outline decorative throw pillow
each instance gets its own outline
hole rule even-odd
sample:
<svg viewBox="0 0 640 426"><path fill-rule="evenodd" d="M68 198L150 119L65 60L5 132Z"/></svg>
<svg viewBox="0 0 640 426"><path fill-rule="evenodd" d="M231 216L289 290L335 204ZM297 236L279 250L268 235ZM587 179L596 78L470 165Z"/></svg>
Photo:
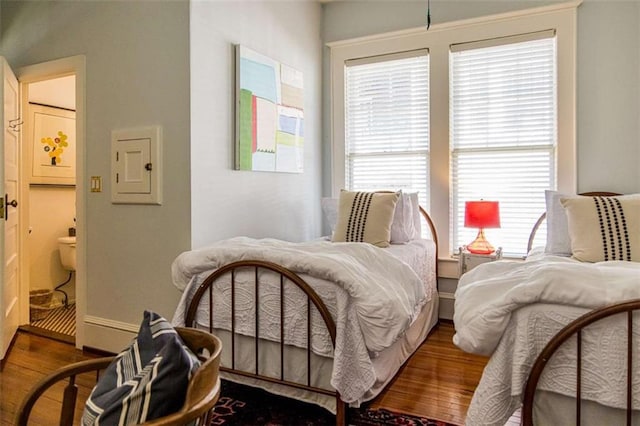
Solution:
<svg viewBox="0 0 640 426"><path fill-rule="evenodd" d="M567 215L564 208L560 202L561 198L568 198L571 196L555 191L545 190L546 213L547 233L545 251L547 253L560 256L571 256L571 241L568 228L567 219Z"/></svg>
<svg viewBox="0 0 640 426"><path fill-rule="evenodd" d="M561 202L567 213L568 228L571 241L572 256L580 261L594 262L616 260L640 262L640 194L633 195L612 197L586 196L571 198L562 198Z"/></svg>
<svg viewBox="0 0 640 426"><path fill-rule="evenodd" d="M86 404L82 418L82 425L129 425L138 424L173 413L179 410L184 403L189 380L200 364L199 360L186 346L172 325L162 317L152 312L145 311L139 333L128 348L121 352L107 368L93 390Z"/></svg>
<svg viewBox="0 0 640 426"><path fill-rule="evenodd" d="M390 231L396 204L400 193L354 192L342 190L339 198L338 219L332 239L335 242L366 242L381 247L388 247L390 240Z"/></svg>

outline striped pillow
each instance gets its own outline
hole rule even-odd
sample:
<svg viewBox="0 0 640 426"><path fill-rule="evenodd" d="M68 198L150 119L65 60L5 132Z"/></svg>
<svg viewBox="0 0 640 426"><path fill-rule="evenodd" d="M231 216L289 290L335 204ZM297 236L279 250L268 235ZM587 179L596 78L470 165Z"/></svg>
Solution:
<svg viewBox="0 0 640 426"><path fill-rule="evenodd" d="M619 260L640 262L640 194L623 196L609 197L586 197L561 198L561 202L566 211L571 244L572 256L581 261L593 262Z"/></svg>
<svg viewBox="0 0 640 426"><path fill-rule="evenodd" d="M94 388L86 403L81 421L82 425L135 425L179 411L185 400L189 380L201 363L184 343L172 325L162 317L150 311L146 311L138 334L129 347L122 351L107 368Z"/></svg>
<svg viewBox="0 0 640 426"><path fill-rule="evenodd" d="M338 220L331 240L335 242L366 242L381 247L388 247L390 242L390 232L396 204L399 198L399 193L354 192L342 190L340 194L338 210Z"/></svg>

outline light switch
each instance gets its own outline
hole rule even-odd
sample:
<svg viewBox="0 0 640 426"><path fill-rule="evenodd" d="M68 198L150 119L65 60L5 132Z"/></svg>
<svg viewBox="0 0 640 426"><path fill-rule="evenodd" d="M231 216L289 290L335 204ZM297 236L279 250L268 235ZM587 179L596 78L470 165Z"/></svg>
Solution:
<svg viewBox="0 0 640 426"><path fill-rule="evenodd" d="M101 176L91 176L91 180L90 184L91 192L102 192L102 181Z"/></svg>
<svg viewBox="0 0 640 426"><path fill-rule="evenodd" d="M143 204L161 204L162 193L161 178L162 163L161 150L161 130L159 126L112 131L112 168L111 172L112 198L112 203Z"/></svg>

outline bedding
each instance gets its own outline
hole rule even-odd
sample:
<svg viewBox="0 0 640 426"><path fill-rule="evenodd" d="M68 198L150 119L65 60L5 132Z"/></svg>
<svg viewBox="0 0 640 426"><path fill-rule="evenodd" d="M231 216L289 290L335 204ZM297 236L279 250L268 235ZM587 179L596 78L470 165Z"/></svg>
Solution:
<svg viewBox="0 0 640 426"><path fill-rule="evenodd" d="M313 331L311 344L314 354L334 358L331 385L340 392L342 400L346 402L360 402L377 380L373 359L402 338L422 312L424 307L433 297L435 285L434 260L435 247L431 241L417 240L404 247L404 254L391 254L388 250L361 243L332 243L325 241L293 243L269 239L259 240L240 237L223 241L204 249L184 253L177 258L172 267L174 283L184 293L174 317L174 324L182 324L188 302L195 290L213 270L222 265L245 259L270 261L281 265L298 274L320 295L336 322L338 332L334 353L326 334ZM260 318L266 318L262 313L269 300L278 300L279 284L269 285L269 276L260 277ZM306 347L306 341L303 337L307 327L299 333L285 321L286 329L285 342L295 347ZM253 317L253 303L246 303L242 298L253 301L252 291L238 291L237 307L247 306L247 312L241 312L240 316ZM425 259L418 252L429 254L433 266L417 268L417 272L396 257L404 255L410 263ZM259 334L261 338L277 340L280 332L261 320ZM229 307L222 304L216 305L218 298L214 297L214 313L229 319ZM247 336L255 335L250 322L236 330ZM214 291L228 292L228 284L222 282L214 284ZM286 314L290 325L301 323L295 320L298 314L294 311ZM201 303L197 318L207 317L208 308ZM219 318L213 326L230 330L224 319ZM311 323L324 325L319 315ZM306 307L306 301L287 305Z"/></svg>
<svg viewBox="0 0 640 426"><path fill-rule="evenodd" d="M481 265L461 277L456 295L454 319L456 330L453 342L465 351L491 356L468 410L467 425L503 425L521 404L523 388L533 362L546 343L567 323L592 309L624 300L640 297L640 263L618 261L585 263L569 258L540 253L523 262L513 261L499 261ZM583 398L613 409L621 408L621 378L627 376L623 362L612 365L612 360L625 360L627 347L622 328L613 326L611 322L604 322L585 332L585 363L583 382ZM575 349L562 348L546 369L538 389L570 397L576 394L569 383L575 383ZM640 387L640 372L634 371L634 386ZM636 318L635 334L640 328L640 319ZM637 392L635 404L640 404L640 396Z"/></svg>

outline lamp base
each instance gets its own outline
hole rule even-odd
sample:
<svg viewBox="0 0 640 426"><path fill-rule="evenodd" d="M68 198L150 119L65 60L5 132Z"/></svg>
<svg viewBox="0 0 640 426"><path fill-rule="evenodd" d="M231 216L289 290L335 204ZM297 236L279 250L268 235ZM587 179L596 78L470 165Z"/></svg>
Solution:
<svg viewBox="0 0 640 426"><path fill-rule="evenodd" d="M466 251L467 249L470 253L477 254L489 254L494 253L495 249L486 239L484 234L484 230L481 228L478 233L475 240L466 246Z"/></svg>

